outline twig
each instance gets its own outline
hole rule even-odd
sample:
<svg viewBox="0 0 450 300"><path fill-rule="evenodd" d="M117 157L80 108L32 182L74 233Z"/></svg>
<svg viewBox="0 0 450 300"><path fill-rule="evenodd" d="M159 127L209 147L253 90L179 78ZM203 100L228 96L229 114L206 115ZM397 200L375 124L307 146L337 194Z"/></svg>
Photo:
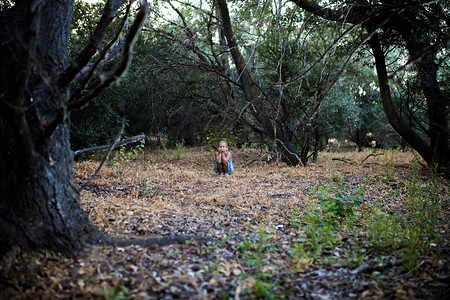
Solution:
<svg viewBox="0 0 450 300"><path fill-rule="evenodd" d="M123 123L118 133L110 146L110 147L107 154L105 156L99 166L95 172L78 190L78 192L80 192L88 186L93 179L98 173L102 167L109 157L116 144L119 140L124 130L125 124Z"/></svg>
<svg viewBox="0 0 450 300"><path fill-rule="evenodd" d="M388 268L389 268L401 265L404 261L403 259L392 259L390 260L384 264L380 264L372 266L368 263L365 263L357 268L351 271L351 273L356 275L364 272L366 273L370 273L376 271L382 271Z"/></svg>
<svg viewBox="0 0 450 300"><path fill-rule="evenodd" d="M191 240L207 242L209 241L213 242L218 240L210 237L197 236L185 235L180 235L178 236L170 236L154 238L142 239L135 239L137 240L129 239L121 240L111 239L105 243L111 245L118 247L124 247L134 245L145 247L149 247L155 245L163 246L173 244L179 244L184 243Z"/></svg>
<svg viewBox="0 0 450 300"><path fill-rule="evenodd" d="M384 155L384 153L377 153L379 154L370 153L366 158L361 161L361 164L365 162L368 158L372 156L376 157L377 156Z"/></svg>
<svg viewBox="0 0 450 300"><path fill-rule="evenodd" d="M250 165L254 162L257 161L259 161L259 159L253 159L253 160L243 166L242 168L248 167Z"/></svg>
<svg viewBox="0 0 450 300"><path fill-rule="evenodd" d="M332 158L332 160L342 161L343 162L353 164L353 162L351 160L342 158Z"/></svg>

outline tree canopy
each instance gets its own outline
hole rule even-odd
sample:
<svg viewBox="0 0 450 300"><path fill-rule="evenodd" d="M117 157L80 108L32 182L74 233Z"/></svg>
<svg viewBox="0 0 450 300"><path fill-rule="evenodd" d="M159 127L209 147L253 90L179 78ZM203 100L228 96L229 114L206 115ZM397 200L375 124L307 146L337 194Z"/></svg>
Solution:
<svg viewBox="0 0 450 300"><path fill-rule="evenodd" d="M330 138L353 141L360 147L375 145L379 147L404 147L408 144L419 152L431 166L436 162L446 171L448 148L448 57L445 45L448 40L448 12L442 2L398 1L394 3L380 1L338 2L286 1L201 1L160 1L153 6L151 16L140 36L137 52L129 74L113 94L103 95L107 100L99 100L108 128L118 128L120 120L129 122L128 133L133 134L144 132L151 136L164 137L173 142L184 140L189 144L202 144L212 135L228 135L240 145L245 143L265 145L279 152L288 164L307 164L308 159L324 147ZM73 142L79 147L94 143L95 135L85 118L75 116ZM387 77L383 80L379 78L381 71L374 72L376 62L378 67L381 58L371 46L375 40L380 41L386 66ZM417 69L428 56L434 69ZM384 92L385 80L389 79L390 93ZM425 92L426 88L436 89L436 93ZM93 116L100 110L92 106ZM430 120L439 120L435 127ZM430 79L427 84L421 78ZM416 44L408 43L414 38ZM414 33L409 37L408 30Z"/></svg>

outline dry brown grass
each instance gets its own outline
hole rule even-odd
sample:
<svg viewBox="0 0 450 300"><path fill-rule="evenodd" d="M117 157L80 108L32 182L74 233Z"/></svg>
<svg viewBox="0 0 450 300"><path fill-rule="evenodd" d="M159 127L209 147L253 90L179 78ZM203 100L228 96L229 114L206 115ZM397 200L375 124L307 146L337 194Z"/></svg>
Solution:
<svg viewBox="0 0 450 300"><path fill-rule="evenodd" d="M196 235L216 238L220 243L193 243L145 248L139 246L121 247L88 246L79 260L59 258L47 253L28 255L10 254L0 268L2 274L9 274L13 287L4 288L0 295L12 299L29 299L39 297L44 299L91 298L104 299L117 288L126 287L127 291L118 294L134 299L171 299L176 298L215 299L220 297L242 299L258 297L258 284L265 283L257 272L261 272L277 286L268 290L277 298L389 298L437 295L446 287L435 282L435 278L449 271L445 255L448 251L448 226L444 228L444 245L439 255L423 257L422 268L419 276L398 273L397 264L387 265L382 271L386 279L381 281L368 272L353 273L345 268L346 253L354 247L355 237L339 232L332 233L340 240L337 249L320 259L294 257L292 250L304 241L300 236L303 224L292 224L292 214L295 210L301 216L308 204L317 201L315 191L342 176L345 186L352 191L365 185L364 201L369 209L379 200L386 210L395 207L397 212L402 212L410 178L410 164L415 158L411 152L386 151L383 155L367 157L369 152L320 153L319 160L305 167L293 167L264 163L269 153L253 149L244 153L232 148L235 173L229 178L217 176L213 170L214 154L199 148L186 149L181 159L177 160L171 151L145 150L137 159L120 166L108 164L81 195L81 204L93 222L101 229L117 237L132 238L178 235ZM240 245L250 242L255 247L264 237L261 232L268 235L265 244L274 246L276 250L261 252L260 270L247 259ZM82 185L99 165L97 161L82 161L74 164L75 184ZM443 181L441 194L449 195L447 182ZM366 252L365 259L371 263L378 259ZM281 286L290 292L285 294L280 290ZM327 257L333 259L333 263L326 262Z"/></svg>
<svg viewBox="0 0 450 300"><path fill-rule="evenodd" d="M283 164L279 166L274 162L266 164L261 161L266 160L268 153L255 150L251 150L245 154L240 151L233 151L235 172L230 178L220 177L213 172L214 155L200 148L187 149L181 160L176 160L171 151L163 155L162 150L146 151L135 160L128 163L120 173L111 165L104 167L88 189L82 193L82 205L90 214L91 219L101 228L112 233L130 232L126 225L106 221L116 216L148 219L148 228L163 224L167 221L159 216L170 213L201 218L223 218L235 213L257 215L264 211L265 219L272 218L278 219L290 214L293 208L303 208L311 199L311 191L320 185L324 186L339 169L349 184L362 185L365 177L384 176L388 169L394 167L388 164L395 164L395 182L404 181L409 175L409 165L414 158L411 152L391 152L387 154L368 158L363 165L359 163L368 156L368 152L330 153L321 153L318 163L312 163L306 167L288 167ZM97 167L97 162L84 161L75 164L75 177L78 184L84 183ZM382 192L378 187L367 185L368 193L374 198ZM255 159L259 160L246 167L242 167Z"/></svg>

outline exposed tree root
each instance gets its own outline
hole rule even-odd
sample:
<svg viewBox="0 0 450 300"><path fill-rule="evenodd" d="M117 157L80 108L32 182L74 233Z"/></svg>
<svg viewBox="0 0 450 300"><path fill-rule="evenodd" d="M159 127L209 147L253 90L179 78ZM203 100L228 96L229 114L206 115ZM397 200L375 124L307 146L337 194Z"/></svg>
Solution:
<svg viewBox="0 0 450 300"><path fill-rule="evenodd" d="M178 235L176 236L169 236L153 238L141 239L115 239L111 237L106 238L104 242L105 244L114 246L119 247L124 247L134 245L145 247L150 247L156 245L163 246L173 244L180 244L185 243L188 241L207 242L212 241L210 242L218 241L213 238L200 236L190 235Z"/></svg>

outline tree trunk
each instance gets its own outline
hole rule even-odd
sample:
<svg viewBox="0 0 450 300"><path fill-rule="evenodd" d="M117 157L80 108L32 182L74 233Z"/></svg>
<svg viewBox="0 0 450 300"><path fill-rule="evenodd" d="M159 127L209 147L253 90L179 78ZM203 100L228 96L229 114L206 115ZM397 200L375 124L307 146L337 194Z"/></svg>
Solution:
<svg viewBox="0 0 450 300"><path fill-rule="evenodd" d="M73 157L69 142L69 129L65 107L69 95L69 91L61 91L56 88L57 77L65 68L68 35L72 15L73 1L59 2L55 1L41 2L16 1L14 7L1 13L0 30L1 43L0 50L0 175L1 180L0 189L0 255L3 255L14 246L18 246L24 251L47 249L69 255L77 255L85 242L96 242L103 236L89 220L80 206L79 194L73 185L72 170ZM60 124L53 127L47 124Z"/></svg>
<svg viewBox="0 0 450 300"><path fill-rule="evenodd" d="M80 202L78 192L72 184L72 155L68 143L61 142L68 139L68 126L66 121L53 135L52 144L49 148L49 153L40 153L32 167L26 172L19 171L24 168L19 163L11 162L19 158L10 151L10 155L5 155L6 150L3 143L1 148L2 156L0 219L1 232L0 237L2 241L0 248L0 255L4 254L13 246L18 246L24 251L30 251L40 249L46 249L72 256L77 255L85 242L95 242L101 238L101 234L89 220L80 207Z"/></svg>
<svg viewBox="0 0 450 300"><path fill-rule="evenodd" d="M223 28L223 32L227 40L229 50L236 68L243 93L246 100L251 106L251 113L263 129L265 134L269 136L271 140L276 140L281 150L283 161L290 165L297 165L300 163L300 159L293 147L290 136L277 122L270 119L261 104L261 100L262 96L256 83L248 71L247 65L242 55L236 42L232 28L227 4L225 0L217 0ZM276 136L274 136L274 126L277 126L276 131Z"/></svg>
<svg viewBox="0 0 450 300"><path fill-rule="evenodd" d="M433 60L427 59L428 55L425 55L423 60L419 63L418 72L421 79L422 88L427 99L427 109L430 127L430 142L428 143L422 139L422 137L415 133L409 125L405 123L401 117L397 112L391 97L387 73L385 58L378 36L376 34L372 37L370 42L375 59L382 104L386 115L389 122L397 133L409 143L424 159L431 167L433 163L437 163L441 171L445 172L448 177L450 173L450 153L448 139L448 124L446 118L447 111L446 106L441 103L446 100L439 96L440 90L436 80L436 68L429 70L434 64Z"/></svg>
<svg viewBox="0 0 450 300"><path fill-rule="evenodd" d="M429 53L424 55L417 64L418 74L420 82L421 88L427 101L427 112L429 125L430 137L429 145L430 149L430 157L426 162L431 166L436 163L439 169L445 172L450 176L450 152L448 122L448 116L449 98L443 95L437 80L437 71L438 69L435 62L435 54Z"/></svg>
<svg viewBox="0 0 450 300"><path fill-rule="evenodd" d="M369 41L374 55L382 103L387 119L397 133L417 151L432 168L436 162L440 171L444 172L446 176L450 178L450 152L448 120L448 108L450 100L448 96L444 95L437 79L438 66L435 61L437 52L448 44L449 36L445 28L445 22L448 18L443 4L436 2L418 2L407 9L399 9L400 7L391 6L391 1L382 1L376 5L366 3L351 5L351 9L344 5L342 9L333 10L332 8L323 7L313 1L307 0L291 0L301 8L322 18L333 21L343 20L354 25L359 24L373 35ZM424 127L428 127L426 141L406 123L398 113L391 98L385 59L377 32L386 32L386 44L398 34L409 53L410 62L417 62L417 75L420 82L421 89L426 99L427 121ZM431 12L429 4L433 6L433 12Z"/></svg>

